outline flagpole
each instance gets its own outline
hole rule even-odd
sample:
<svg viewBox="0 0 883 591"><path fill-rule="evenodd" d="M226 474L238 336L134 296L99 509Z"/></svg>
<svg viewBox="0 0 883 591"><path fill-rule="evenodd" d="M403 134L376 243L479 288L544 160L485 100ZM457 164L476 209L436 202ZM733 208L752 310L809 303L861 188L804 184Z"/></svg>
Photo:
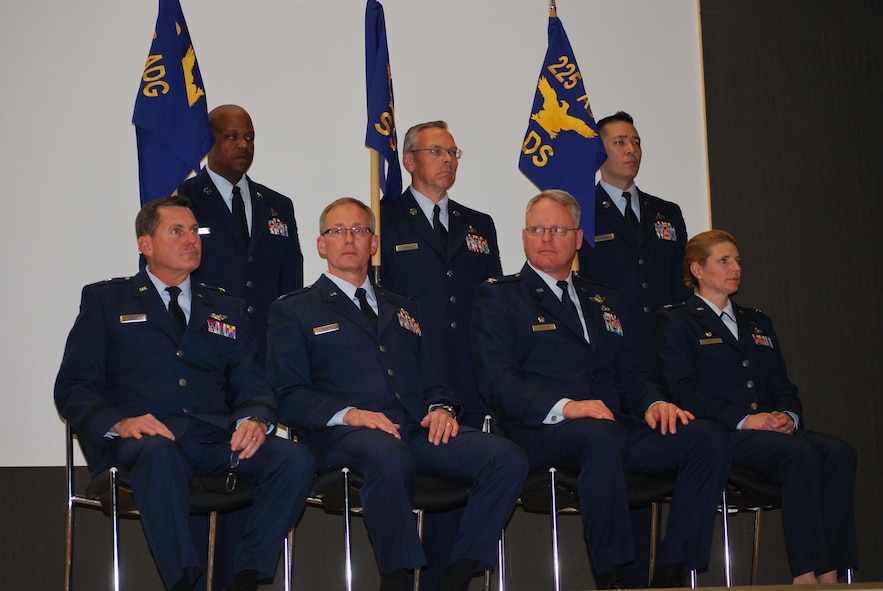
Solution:
<svg viewBox="0 0 883 591"><path fill-rule="evenodd" d="M376 149L369 149L370 157L370 206L375 218L375 235L379 236L381 223L380 214L380 154ZM380 285L381 250L379 247L372 257L372 264L374 268L374 279L376 285Z"/></svg>

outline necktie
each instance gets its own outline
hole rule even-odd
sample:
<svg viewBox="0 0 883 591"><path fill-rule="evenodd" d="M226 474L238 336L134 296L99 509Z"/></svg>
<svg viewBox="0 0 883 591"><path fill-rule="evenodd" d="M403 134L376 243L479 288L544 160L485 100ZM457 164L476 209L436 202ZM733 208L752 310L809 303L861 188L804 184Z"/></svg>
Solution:
<svg viewBox="0 0 883 591"><path fill-rule="evenodd" d="M625 200L624 216L631 228L634 234L638 235L640 227L640 223L631 205L631 193L627 191L622 195Z"/></svg>
<svg viewBox="0 0 883 591"><path fill-rule="evenodd" d="M738 327L736 321L725 311L720 312L720 317L724 324L738 341Z"/></svg>
<svg viewBox="0 0 883 591"><path fill-rule="evenodd" d="M363 314L375 330L377 330L378 320L377 316L373 309L367 300L366 295L366 289L359 287L356 291L356 296L359 302L360 307Z"/></svg>
<svg viewBox="0 0 883 591"><path fill-rule="evenodd" d="M557 286L562 290L561 301L568 315L571 322L574 322L576 327L582 329L582 325L579 318L574 302L569 298L568 283L566 280L557 281Z"/></svg>
<svg viewBox="0 0 883 591"><path fill-rule="evenodd" d="M187 323L186 317L178 302L178 297L181 292L180 288L176 286L166 287L166 291L170 294L169 313L178 338L180 339L183 335L185 331Z"/></svg>
<svg viewBox="0 0 883 591"><path fill-rule="evenodd" d="M238 186L234 186L232 195L232 212L235 224L236 224L242 237L247 245L249 241L249 233L244 202L241 192L241 190Z"/></svg>
<svg viewBox="0 0 883 591"><path fill-rule="evenodd" d="M433 209L433 226L443 246L447 247L447 240L448 234L447 230L442 223L440 219L440 207L437 203Z"/></svg>

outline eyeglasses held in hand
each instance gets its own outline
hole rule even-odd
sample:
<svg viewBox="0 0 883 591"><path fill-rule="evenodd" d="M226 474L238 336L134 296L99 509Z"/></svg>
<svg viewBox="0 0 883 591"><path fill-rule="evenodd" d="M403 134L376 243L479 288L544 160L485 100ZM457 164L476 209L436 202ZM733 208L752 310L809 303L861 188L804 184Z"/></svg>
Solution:
<svg viewBox="0 0 883 591"><path fill-rule="evenodd" d="M412 149L409 152L429 152L433 157L438 158L447 153L451 158L459 160L463 155L463 151L457 148L443 148L439 146L433 146L428 148Z"/></svg>
<svg viewBox="0 0 883 591"><path fill-rule="evenodd" d="M240 462L240 452L237 450L233 450L230 455L230 469L225 484L226 491L230 493L234 491L237 483L237 475L236 470Z"/></svg>
<svg viewBox="0 0 883 591"><path fill-rule="evenodd" d="M544 236L547 231L554 237L562 237L566 236L568 232L578 230L578 228L569 228L561 226L546 227L539 225L534 226L529 226L525 228L528 235L536 237Z"/></svg>
<svg viewBox="0 0 883 591"><path fill-rule="evenodd" d="M350 233L356 238L367 237L373 234L373 231L368 227L360 226L356 226L351 228L339 227L334 227L326 229L322 234L327 236L338 237L344 237L348 231Z"/></svg>

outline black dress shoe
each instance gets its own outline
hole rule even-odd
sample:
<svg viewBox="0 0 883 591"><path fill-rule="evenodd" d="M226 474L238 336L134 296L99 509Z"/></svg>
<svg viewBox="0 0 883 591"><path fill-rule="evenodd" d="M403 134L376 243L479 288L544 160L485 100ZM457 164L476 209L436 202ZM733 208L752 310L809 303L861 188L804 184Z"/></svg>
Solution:
<svg viewBox="0 0 883 591"><path fill-rule="evenodd" d="M650 585L651 588L679 588L690 587L683 569L686 563L680 562L674 564L664 565L657 568Z"/></svg>
<svg viewBox="0 0 883 591"><path fill-rule="evenodd" d="M618 590L629 589L629 584L627 580L616 580L608 585L607 589L613 589Z"/></svg>
<svg viewBox="0 0 883 591"><path fill-rule="evenodd" d="M627 575L623 567L617 567L604 573L595 575L596 589L629 589L629 583Z"/></svg>

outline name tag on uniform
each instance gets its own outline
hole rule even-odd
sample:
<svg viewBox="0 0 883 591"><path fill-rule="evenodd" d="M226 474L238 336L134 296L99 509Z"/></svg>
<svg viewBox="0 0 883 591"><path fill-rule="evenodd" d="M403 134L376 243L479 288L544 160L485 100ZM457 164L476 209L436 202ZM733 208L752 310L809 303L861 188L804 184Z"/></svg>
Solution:
<svg viewBox="0 0 883 591"><path fill-rule="evenodd" d="M337 331L339 330L339 323L333 323L313 328L313 332L315 336Z"/></svg>
<svg viewBox="0 0 883 591"><path fill-rule="evenodd" d="M546 324L538 324L531 327L533 332L538 332L553 331L558 329L555 323L548 323Z"/></svg>
<svg viewBox="0 0 883 591"><path fill-rule="evenodd" d="M416 250L419 248L419 244L415 242L416 243L399 244L395 246L395 251L398 252Z"/></svg>
<svg viewBox="0 0 883 591"><path fill-rule="evenodd" d="M199 227L198 230L198 235L210 235L211 233L211 228L209 227Z"/></svg>
<svg viewBox="0 0 883 591"><path fill-rule="evenodd" d="M616 237L614 233L606 233L608 234L596 235L594 239L595 243L602 242L612 240Z"/></svg>
<svg viewBox="0 0 883 591"><path fill-rule="evenodd" d="M701 345L723 344L723 339L719 337L711 338L700 339L698 343Z"/></svg>
<svg viewBox="0 0 883 591"><path fill-rule="evenodd" d="M131 323L138 323L147 321L147 315L144 313L139 313L137 314L132 314L120 315L119 318L120 323L124 324Z"/></svg>

